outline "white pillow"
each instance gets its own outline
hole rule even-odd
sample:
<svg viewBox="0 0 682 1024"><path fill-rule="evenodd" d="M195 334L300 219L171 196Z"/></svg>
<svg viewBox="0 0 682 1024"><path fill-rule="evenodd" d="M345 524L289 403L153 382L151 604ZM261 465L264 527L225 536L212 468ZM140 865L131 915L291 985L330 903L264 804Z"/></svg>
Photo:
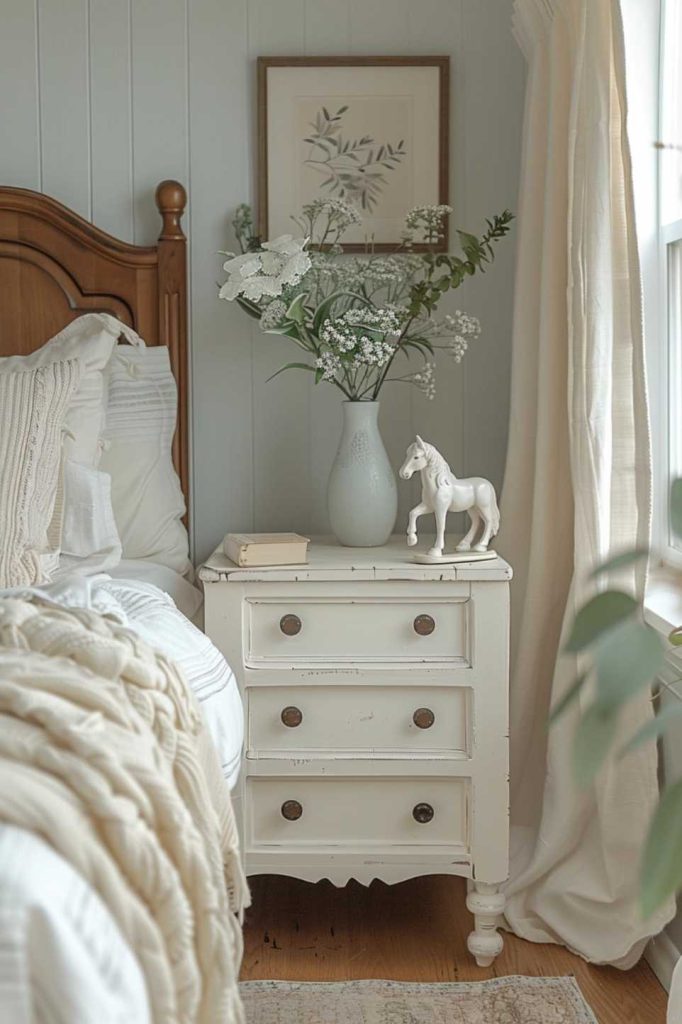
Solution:
<svg viewBox="0 0 682 1024"><path fill-rule="evenodd" d="M166 346L138 347L118 345L109 365L105 442L100 468L111 475L114 514L126 559L139 559L161 564L181 574L192 575L187 532L181 520L185 512L185 503L180 483L172 462L172 443L177 419L177 386L170 368L169 354ZM135 337L129 329L124 333L132 341Z"/></svg>
<svg viewBox="0 0 682 1024"><path fill-rule="evenodd" d="M64 505L59 564L58 570L53 574L56 579L72 573L87 575L108 570L117 566L121 559L122 547L115 522L111 499L111 479L109 475L68 459L64 466Z"/></svg>
<svg viewBox="0 0 682 1024"><path fill-rule="evenodd" d="M38 353L29 356L0 359L0 587L31 585L45 581L56 566L59 548L60 524L55 514L62 467L62 438L68 408L81 378L81 368L77 359L58 360L42 362Z"/></svg>

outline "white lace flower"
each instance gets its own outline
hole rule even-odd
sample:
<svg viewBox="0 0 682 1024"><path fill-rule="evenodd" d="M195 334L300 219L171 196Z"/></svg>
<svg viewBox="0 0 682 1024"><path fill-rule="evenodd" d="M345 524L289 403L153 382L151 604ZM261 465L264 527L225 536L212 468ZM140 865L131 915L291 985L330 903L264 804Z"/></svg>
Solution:
<svg viewBox="0 0 682 1024"><path fill-rule="evenodd" d="M286 316L287 308L286 304L280 300L276 299L267 305L261 315L260 324L261 330L265 332L271 331L279 326Z"/></svg>
<svg viewBox="0 0 682 1024"><path fill-rule="evenodd" d="M325 380L333 380L337 374L341 369L342 364L339 356L332 352L323 352L316 360L316 367L322 371L322 378Z"/></svg>
<svg viewBox="0 0 682 1024"><path fill-rule="evenodd" d="M257 303L264 296L279 297L285 285L296 285L310 268L311 264L308 254L304 251L309 239L303 238L296 239L290 235L283 235L276 239L262 244L261 250L240 255L226 261L223 268L229 276L220 289L219 297L231 301L241 295Z"/></svg>
<svg viewBox="0 0 682 1024"><path fill-rule="evenodd" d="M435 373L435 364L431 362L427 362L420 371L417 371L404 379L411 381L425 395L428 400L433 400L436 394Z"/></svg>

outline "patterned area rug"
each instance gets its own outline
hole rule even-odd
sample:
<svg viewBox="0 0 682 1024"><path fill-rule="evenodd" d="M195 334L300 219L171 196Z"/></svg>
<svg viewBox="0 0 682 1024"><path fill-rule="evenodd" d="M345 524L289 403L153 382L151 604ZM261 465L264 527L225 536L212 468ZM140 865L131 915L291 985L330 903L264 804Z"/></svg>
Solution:
<svg viewBox="0 0 682 1024"><path fill-rule="evenodd" d="M387 981L357 981L338 983L313 983L258 981L242 983L241 993L245 1008L247 1024L597 1024L596 1018L583 998L576 981L571 977L542 978L508 977L483 982L428 984L402 983Z"/></svg>

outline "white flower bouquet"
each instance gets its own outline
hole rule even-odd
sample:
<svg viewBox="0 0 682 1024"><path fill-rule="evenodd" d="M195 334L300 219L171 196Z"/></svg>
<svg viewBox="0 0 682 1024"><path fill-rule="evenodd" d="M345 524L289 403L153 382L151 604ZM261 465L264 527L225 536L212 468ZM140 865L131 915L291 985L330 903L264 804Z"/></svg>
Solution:
<svg viewBox="0 0 682 1024"><path fill-rule="evenodd" d="M266 243L254 235L251 209L246 203L238 207L233 225L241 253L229 254L223 268L229 277L219 290L220 299L235 300L251 316L259 320L263 331L289 337L305 354L305 361L288 362L277 373L293 368L312 373L316 382L327 381L338 387L349 401L376 401L385 382L411 383L432 399L435 394L435 351L443 348L459 363L471 342L480 335L480 321L461 311L438 318L435 313L443 296L494 260L494 244L508 234L512 217L508 210L488 221L481 238L458 230L461 256L427 250L418 254L410 250L416 238L433 247L443 237L445 220L452 211L448 206L416 207L407 214L401 246L388 256L375 254L369 244L365 254L356 258L342 255L339 244L346 229L362 222L355 207L341 199L320 198L303 207L300 217L294 219L301 236L284 235ZM419 355L423 363L418 370L402 373L395 366L396 355Z"/></svg>

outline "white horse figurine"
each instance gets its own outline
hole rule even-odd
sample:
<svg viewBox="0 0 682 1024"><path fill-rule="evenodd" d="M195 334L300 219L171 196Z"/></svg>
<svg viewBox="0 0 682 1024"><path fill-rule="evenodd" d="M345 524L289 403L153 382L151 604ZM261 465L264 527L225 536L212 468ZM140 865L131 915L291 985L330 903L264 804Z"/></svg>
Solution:
<svg viewBox="0 0 682 1024"><path fill-rule="evenodd" d="M499 511L494 488L488 480L478 477L459 479L453 474L444 458L434 446L424 441L417 434L415 442L408 447L405 460L399 472L401 479L409 480L416 471L421 471L422 493L421 502L409 512L407 542L410 547L417 544L417 518L428 513L434 513L436 522L436 538L433 546L428 553L429 557L438 558L443 557L446 518L448 511L467 511L471 521L471 528L457 546L457 552L486 552L491 539L498 533L500 522ZM482 521L483 531L478 543L473 543Z"/></svg>

